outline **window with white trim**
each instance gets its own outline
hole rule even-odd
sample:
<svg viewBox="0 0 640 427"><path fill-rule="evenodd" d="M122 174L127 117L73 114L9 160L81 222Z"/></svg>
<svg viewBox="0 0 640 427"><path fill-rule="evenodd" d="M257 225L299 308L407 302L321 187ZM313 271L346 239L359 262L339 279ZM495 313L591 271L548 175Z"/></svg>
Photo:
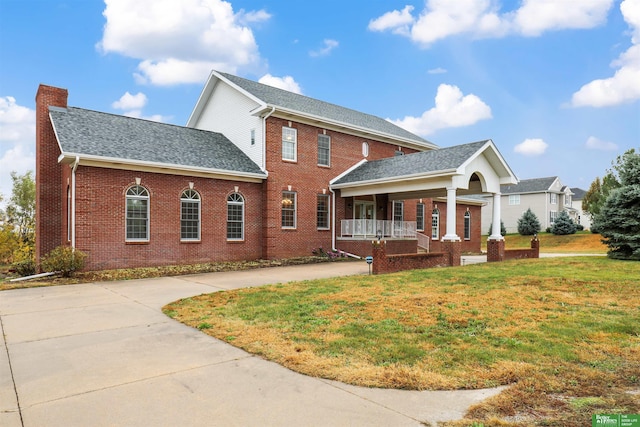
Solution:
<svg viewBox="0 0 640 427"><path fill-rule="evenodd" d="M329 229L329 206L330 200L329 195L321 194L317 194L317 228L323 230Z"/></svg>
<svg viewBox="0 0 640 427"><path fill-rule="evenodd" d="M509 205L520 205L520 195L518 194L514 194L516 195L509 195Z"/></svg>
<svg viewBox="0 0 640 427"><path fill-rule="evenodd" d="M296 192L288 191L283 191L282 194L281 222L282 228L291 229L296 229Z"/></svg>
<svg viewBox="0 0 640 427"><path fill-rule="evenodd" d="M125 208L126 228L126 241L149 241L149 194L146 188L139 185L134 185L129 187L126 193L126 204Z"/></svg>
<svg viewBox="0 0 640 427"><path fill-rule="evenodd" d="M471 215L469 211L466 211L464 215L464 239L466 240L470 240L471 238Z"/></svg>
<svg viewBox="0 0 640 427"><path fill-rule="evenodd" d="M402 222L404 219L404 202L402 201L393 201L393 216L394 222Z"/></svg>
<svg viewBox="0 0 640 427"><path fill-rule="evenodd" d="M362 143L362 153L364 157L368 157L369 153L369 145L366 141Z"/></svg>
<svg viewBox="0 0 640 427"><path fill-rule="evenodd" d="M318 134L318 165L325 166L330 166L330 136L322 134Z"/></svg>
<svg viewBox="0 0 640 427"><path fill-rule="evenodd" d="M200 196L198 192L192 189L188 189L183 192L181 196L181 205L180 218L181 222L180 229L180 237L182 241L196 241L200 240L200 205Z"/></svg>
<svg viewBox="0 0 640 427"><path fill-rule="evenodd" d="M250 134L250 144L251 146L255 145L256 139L256 131L255 129L251 129Z"/></svg>
<svg viewBox="0 0 640 427"><path fill-rule="evenodd" d="M416 220L417 226L416 224L417 231L424 231L424 221L425 207L424 203L418 203L416 209Z"/></svg>
<svg viewBox="0 0 640 427"><path fill-rule="evenodd" d="M565 194L564 197L564 202L565 206L571 207L572 200L571 195L567 194Z"/></svg>
<svg viewBox="0 0 640 427"><path fill-rule="evenodd" d="M435 208L432 212L432 221L431 230L432 228L431 234L432 240L438 240L439 238L439 225L440 213L439 209Z"/></svg>
<svg viewBox="0 0 640 427"><path fill-rule="evenodd" d="M555 193L550 193L550 204L557 204L557 194Z"/></svg>
<svg viewBox="0 0 640 427"><path fill-rule="evenodd" d="M297 160L297 129L289 127L282 127L282 160L295 161Z"/></svg>
<svg viewBox="0 0 640 427"><path fill-rule="evenodd" d="M245 204L244 199L239 193L231 193L227 199L227 240L244 240L244 208Z"/></svg>
<svg viewBox="0 0 640 427"><path fill-rule="evenodd" d="M550 223L553 224L556 220L558 216L558 212L556 211L550 211Z"/></svg>

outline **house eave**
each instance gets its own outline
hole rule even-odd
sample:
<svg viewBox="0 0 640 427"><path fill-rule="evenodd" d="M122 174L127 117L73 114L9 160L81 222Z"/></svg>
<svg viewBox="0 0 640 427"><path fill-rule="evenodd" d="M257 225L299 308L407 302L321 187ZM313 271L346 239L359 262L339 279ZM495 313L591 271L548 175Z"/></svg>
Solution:
<svg viewBox="0 0 640 427"><path fill-rule="evenodd" d="M233 180L259 183L268 177L267 173L255 173L189 166L127 159L101 156L89 155L78 153L63 152L58 158L58 162L62 164L71 164L79 158L78 164L82 166L89 166L105 168L137 171L146 172L179 175L194 176L227 180Z"/></svg>

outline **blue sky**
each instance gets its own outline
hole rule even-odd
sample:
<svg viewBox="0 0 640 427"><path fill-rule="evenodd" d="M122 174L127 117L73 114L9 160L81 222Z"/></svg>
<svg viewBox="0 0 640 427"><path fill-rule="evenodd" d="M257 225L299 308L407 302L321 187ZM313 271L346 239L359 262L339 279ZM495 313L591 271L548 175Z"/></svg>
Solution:
<svg viewBox="0 0 640 427"><path fill-rule="evenodd" d="M11 189L10 170L22 173L35 167L34 97L40 83L69 89L69 105L184 125L212 68L292 90L312 97L383 117L443 147L492 138L519 179L559 175L564 184L587 189L596 176L602 176L615 158L630 148L640 148L640 0L429 0L425 1L387 0L349 1L185 0L0 0L0 192L9 197Z"/></svg>

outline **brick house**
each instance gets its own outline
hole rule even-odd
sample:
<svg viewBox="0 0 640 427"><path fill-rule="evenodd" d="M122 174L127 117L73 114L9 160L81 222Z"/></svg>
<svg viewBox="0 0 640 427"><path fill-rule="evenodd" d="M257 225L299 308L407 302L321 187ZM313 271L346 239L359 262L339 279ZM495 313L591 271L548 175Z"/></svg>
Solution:
<svg viewBox="0 0 640 427"><path fill-rule="evenodd" d="M88 253L87 269L100 269L237 260L282 258L309 255L315 248L336 249L362 256L371 254L371 241L378 235L387 241L387 252L441 251L443 242L454 242L459 252L479 252L481 244L481 201L463 196L481 193L499 194L500 185L518 182L491 140L440 149L434 144L394 125L384 119L213 70L185 127L170 125L67 106L67 90L40 85L36 97L36 260L58 245L69 245Z"/></svg>

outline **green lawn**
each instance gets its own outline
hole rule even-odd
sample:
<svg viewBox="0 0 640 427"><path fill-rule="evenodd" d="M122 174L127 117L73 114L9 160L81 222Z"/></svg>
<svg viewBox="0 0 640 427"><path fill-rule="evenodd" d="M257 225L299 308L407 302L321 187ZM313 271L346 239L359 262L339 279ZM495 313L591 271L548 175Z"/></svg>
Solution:
<svg viewBox="0 0 640 427"><path fill-rule="evenodd" d="M415 389L457 389L512 385L499 395L472 409L462 426L476 422L488 425L531 425L588 426L593 413L640 413L640 263L598 258L569 258L526 260L405 272L388 275L348 277L222 292L182 300L164 307L166 314L211 335L303 373L364 386Z"/></svg>
<svg viewBox="0 0 640 427"><path fill-rule="evenodd" d="M594 234L589 231L584 231L569 235L561 235L557 236L550 233L539 233L538 237L540 241L540 251L543 253L565 253L588 254L606 254L608 248L601 242L602 237L598 234ZM532 236L522 236L518 234L509 234L505 236L505 245L506 249L529 248ZM484 249L486 252L486 239L484 239Z"/></svg>

